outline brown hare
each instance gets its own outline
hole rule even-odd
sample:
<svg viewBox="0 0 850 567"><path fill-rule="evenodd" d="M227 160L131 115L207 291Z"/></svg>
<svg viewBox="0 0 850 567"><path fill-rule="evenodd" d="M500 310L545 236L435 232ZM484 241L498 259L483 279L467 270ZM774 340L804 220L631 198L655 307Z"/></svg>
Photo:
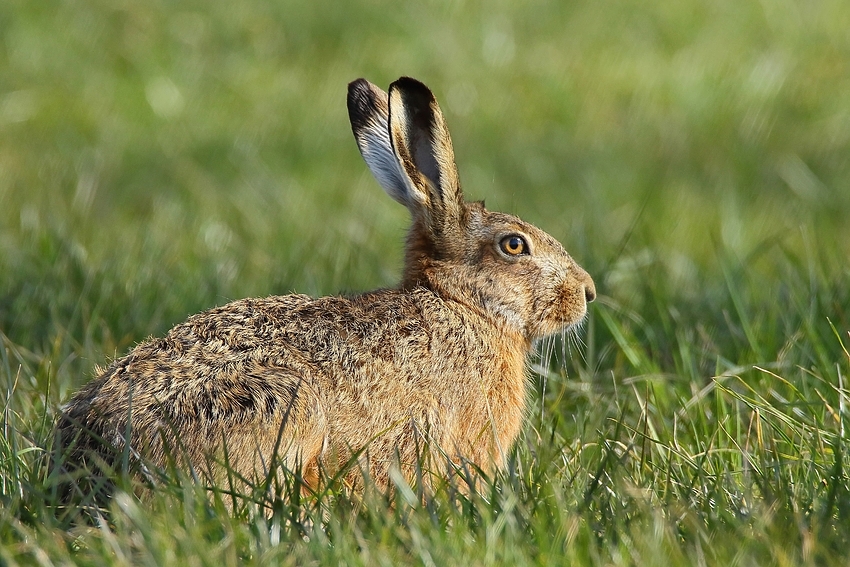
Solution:
<svg viewBox="0 0 850 567"><path fill-rule="evenodd" d="M167 465L171 459L213 483L235 474L247 482L275 474L297 474L310 489L318 487L325 471L333 473L355 456L358 463L343 474L346 481L361 487L365 473L382 489L391 485L390 474L394 469L409 481L449 474L454 464L466 462L488 474L501 467L521 429L527 406L526 360L535 339L561 332L581 322L595 296L594 282L553 237L513 216L486 210L482 202L464 202L448 130L436 99L427 87L412 78L399 78L386 93L362 78L348 86L348 107L352 129L363 158L385 191L412 213L400 286L347 297L276 296L236 301L193 316L158 339L146 340L102 371L64 406L56 429L64 466L115 464L122 455L147 467Z"/></svg>

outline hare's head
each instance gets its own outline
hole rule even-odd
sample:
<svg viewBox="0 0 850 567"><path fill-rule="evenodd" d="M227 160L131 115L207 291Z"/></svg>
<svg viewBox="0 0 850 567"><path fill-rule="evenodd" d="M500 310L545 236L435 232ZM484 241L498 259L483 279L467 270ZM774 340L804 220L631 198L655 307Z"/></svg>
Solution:
<svg viewBox="0 0 850 567"><path fill-rule="evenodd" d="M465 202L458 178L450 136L436 99L426 86L412 78L401 78L391 85L388 94L362 78L349 84L348 107L353 131L361 152L370 169L387 193L410 210L413 220L408 238L402 288L427 287L445 298L456 300L483 311L520 332L530 340L558 332L582 320L586 312L586 304L595 298L595 287L590 277L550 235L514 216L486 210L482 202Z"/></svg>

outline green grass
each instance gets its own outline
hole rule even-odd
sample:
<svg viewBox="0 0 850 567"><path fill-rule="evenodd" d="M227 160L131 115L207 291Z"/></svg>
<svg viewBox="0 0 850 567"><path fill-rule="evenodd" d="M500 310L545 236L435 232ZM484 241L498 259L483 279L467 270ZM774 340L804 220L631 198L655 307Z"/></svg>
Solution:
<svg viewBox="0 0 850 567"><path fill-rule="evenodd" d="M10 0L0 5L0 388L3 433L0 445L0 564L341 564L844 565L850 530L847 420L850 320L850 10L842 0L811 2L548 2L443 3L194 1L132 2ZM515 213L554 234L595 278L599 292L579 345L553 345L553 355L535 362L531 416L506 471L469 500L447 489L423 504L400 496L392 509L377 496L357 504L337 490L298 504L278 502L271 518L244 506L233 510L176 474L144 501L120 492L100 521L72 522L77 510L59 509L43 464L57 407L103 363L200 310L240 297L291 292L326 294L394 285L399 273L406 212L382 193L357 153L345 113L345 83L362 75L383 86L403 74L420 78L437 93L449 121L465 192L494 209Z"/></svg>

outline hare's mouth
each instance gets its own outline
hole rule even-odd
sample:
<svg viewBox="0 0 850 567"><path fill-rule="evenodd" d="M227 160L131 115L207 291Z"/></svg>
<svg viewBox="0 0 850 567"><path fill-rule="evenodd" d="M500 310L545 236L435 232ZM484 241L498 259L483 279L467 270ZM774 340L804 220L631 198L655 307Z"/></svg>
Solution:
<svg viewBox="0 0 850 567"><path fill-rule="evenodd" d="M571 290L551 302L542 309L539 316L530 330L533 338L538 339L560 334L568 333L581 326L587 315L587 301L578 294L584 291Z"/></svg>

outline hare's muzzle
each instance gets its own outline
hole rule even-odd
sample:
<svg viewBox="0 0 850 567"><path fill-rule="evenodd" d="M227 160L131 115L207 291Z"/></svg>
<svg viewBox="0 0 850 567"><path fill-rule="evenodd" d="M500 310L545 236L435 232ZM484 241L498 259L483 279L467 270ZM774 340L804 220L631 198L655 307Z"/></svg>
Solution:
<svg viewBox="0 0 850 567"><path fill-rule="evenodd" d="M594 282L588 273L582 268L576 264L574 264L575 274L576 279L584 291L584 296L587 303L593 302L596 298L596 290Z"/></svg>

